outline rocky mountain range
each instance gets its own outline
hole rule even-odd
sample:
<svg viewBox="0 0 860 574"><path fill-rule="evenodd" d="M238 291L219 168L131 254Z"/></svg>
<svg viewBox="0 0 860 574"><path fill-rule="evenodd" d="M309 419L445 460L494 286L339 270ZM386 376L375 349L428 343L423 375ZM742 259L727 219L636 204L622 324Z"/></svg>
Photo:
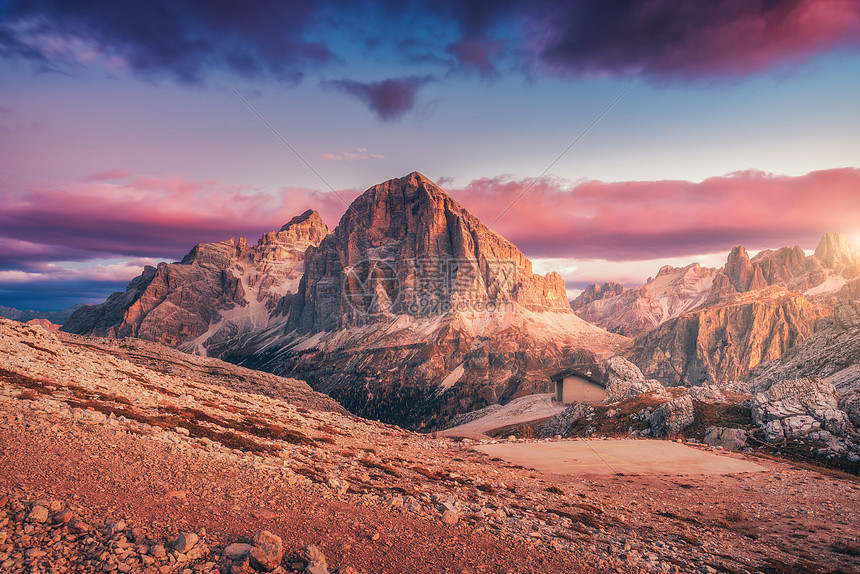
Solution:
<svg viewBox="0 0 860 574"><path fill-rule="evenodd" d="M253 246L244 239L198 244L179 262L147 266L141 275L131 281L125 291L111 295L104 304L79 308L63 325L66 332L116 338L134 337L173 346L183 344L199 354L205 354L208 347L235 341L264 329L272 323L282 324L289 313L289 306L302 275L304 254L309 246L318 244L330 231L316 212L309 210L284 225L279 231L267 233Z"/></svg>
<svg viewBox="0 0 860 574"><path fill-rule="evenodd" d="M353 413L415 429L443 428L453 416L549 389L548 374L578 362L586 349L597 357L621 355L632 361L647 377L665 385L692 386L747 379L758 366L780 358L815 332L815 323L860 291L860 253L844 234L826 233L811 256L798 247L762 251L751 258L743 246L734 247L721 269L692 264L682 268L664 267L643 286L629 289L617 284L591 285L573 302L567 302L563 279L556 273L534 275L530 261L511 243L487 227L429 180L417 172L371 187L351 204L333 231L310 209L251 245L244 239L196 245L182 261L149 268L101 305L81 307L62 327L67 332L114 338L137 337L279 375L304 379L316 390L329 394Z"/></svg>
<svg viewBox="0 0 860 574"><path fill-rule="evenodd" d="M577 315L610 331L633 337L652 330L664 323L700 306L714 304L727 295L759 290L771 286L779 286L802 295L810 301L831 307L838 301L857 298L860 294L860 252L844 233L826 233L811 256L798 246L762 251L751 258L743 246L737 246L729 254L725 264L721 269L703 267L696 263L680 268L665 266L642 286L627 289L618 284L590 285L570 304Z"/></svg>
<svg viewBox="0 0 860 574"><path fill-rule="evenodd" d="M26 322L34 320L47 321L53 324L60 325L64 323L81 305L76 305L70 308L58 311L47 311L47 312L31 310L30 309L24 310L0 305L0 317L22 322Z"/></svg>
<svg viewBox="0 0 860 574"><path fill-rule="evenodd" d="M703 267L696 263L680 268L665 266L642 286L628 289L618 284L591 285L570 304L578 315L611 331L635 337L632 347L624 354L647 375L667 385L694 385L746 379L752 369L763 363L777 359L814 332L817 320L832 313L839 303L856 299L860 285L860 251L843 233L826 233L813 254L808 256L800 247L761 251L751 258L743 246L737 246L729 253L725 265L719 269Z"/></svg>
<svg viewBox="0 0 860 574"><path fill-rule="evenodd" d="M601 355L617 354L628 340L587 323L570 310L562 278L556 273L533 275L531 262L511 243L487 227L425 177L416 172L372 187L355 200L331 234L316 212L306 212L252 246L243 240L198 245L181 262L149 267L121 293L114 294L103 304L80 309L62 328L69 332L118 338L133 337L163 343L185 351L219 357L241 365L307 381L316 390L325 391L354 413L414 428L438 426L455 414L549 388L547 373L569 364L575 351L583 346Z"/></svg>

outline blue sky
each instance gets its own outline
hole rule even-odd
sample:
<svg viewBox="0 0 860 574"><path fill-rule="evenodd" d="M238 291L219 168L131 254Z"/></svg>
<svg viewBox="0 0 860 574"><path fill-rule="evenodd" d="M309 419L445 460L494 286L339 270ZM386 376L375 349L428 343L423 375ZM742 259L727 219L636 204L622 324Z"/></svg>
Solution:
<svg viewBox="0 0 860 574"><path fill-rule="evenodd" d="M178 259L196 243L243 235L253 240L309 207L318 209L332 228L345 207L329 188L349 199L373 184L417 170L436 181L487 223L536 178L629 86L628 92L495 227L547 270L562 269L572 293L591 281L641 282L664 262L719 264L730 247L743 242L751 251L794 243L811 250L823 231L860 232L856 199L860 136L860 2L799 0L780 3L722 0L703 5L677 1L543 2L259 3L250 8L211 2L51 2L0 2L0 197L6 207L0 217L0 305L56 310L75 302L96 302L134 276L144 263ZM324 183L268 130L227 86L232 86L323 176ZM784 199L802 208L774 219L771 210ZM601 181L602 203L586 193ZM619 191L638 181L635 196Z"/></svg>

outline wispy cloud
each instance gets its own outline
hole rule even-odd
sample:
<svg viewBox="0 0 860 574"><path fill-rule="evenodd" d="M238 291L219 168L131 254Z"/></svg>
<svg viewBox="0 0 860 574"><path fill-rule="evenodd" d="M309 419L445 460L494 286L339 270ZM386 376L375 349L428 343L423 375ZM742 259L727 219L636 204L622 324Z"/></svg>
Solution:
<svg viewBox="0 0 860 574"><path fill-rule="evenodd" d="M353 151L345 151L338 153L324 153L319 155L320 158L327 161L338 161L367 160L371 160L375 159L379 160L386 159L385 155L377 153L371 153L365 148L357 148Z"/></svg>

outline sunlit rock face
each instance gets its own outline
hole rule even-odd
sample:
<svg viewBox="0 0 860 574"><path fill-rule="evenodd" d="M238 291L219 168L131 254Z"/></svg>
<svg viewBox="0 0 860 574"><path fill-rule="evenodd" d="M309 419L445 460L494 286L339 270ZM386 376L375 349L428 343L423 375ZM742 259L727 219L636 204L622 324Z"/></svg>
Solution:
<svg viewBox="0 0 860 574"><path fill-rule="evenodd" d="M833 314L818 321L812 334L777 360L762 364L749 374L753 390L763 391L782 381L816 376L833 385L836 390L839 408L846 412L854 426L860 428L860 301L853 300L838 303Z"/></svg>
<svg viewBox="0 0 860 574"><path fill-rule="evenodd" d="M315 332L363 324L401 314L417 315L438 313L439 308L452 310L512 304L535 310L568 311L564 282L559 274L534 275L530 261L511 243L484 225L428 179L415 172L405 177L388 181L370 188L350 205L333 234L308 253L306 272L296 297L296 311L289 325L302 331Z"/></svg>
<svg viewBox="0 0 860 574"><path fill-rule="evenodd" d="M294 300L287 328L267 331L225 356L230 360L306 379L316 388L330 394L354 412L415 428L437 428L456 414L527 394L549 390L549 373L575 363L582 347L605 356L619 352L627 340L591 325L576 316L568 306L563 280L556 272L544 276L533 274L531 262L511 243L488 228L423 175L415 173L371 187L350 206L333 233L307 252L305 273Z"/></svg>
<svg viewBox="0 0 860 574"><path fill-rule="evenodd" d="M657 329L637 337L627 357L642 370L644 375L670 385L694 385L744 379L753 368L764 362L778 358L811 334L816 321L827 313L823 308L811 303L804 297L780 287L772 286L762 290L731 295L713 303L688 312L661 325Z"/></svg>
<svg viewBox="0 0 860 574"><path fill-rule="evenodd" d="M292 298L298 287L304 264L304 254L308 247L318 244L330 232L317 213L310 210L294 218L279 230L267 233L253 246L242 239L196 245L179 263L162 263L155 267L147 266L141 275L131 281L125 292L112 294L102 305L81 307L64 325L63 330L74 333L118 338L133 337L186 348L205 355L208 349L219 347L286 319Z"/></svg>

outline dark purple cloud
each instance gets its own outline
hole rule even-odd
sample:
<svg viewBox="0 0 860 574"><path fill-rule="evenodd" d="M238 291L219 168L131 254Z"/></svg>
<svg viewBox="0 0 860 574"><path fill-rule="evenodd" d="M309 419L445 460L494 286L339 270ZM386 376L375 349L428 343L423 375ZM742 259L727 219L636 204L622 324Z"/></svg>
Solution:
<svg viewBox="0 0 860 574"><path fill-rule="evenodd" d="M6 50L49 63L70 55L64 47L81 41L106 58L118 58L137 72L147 75L170 75L184 82L198 83L210 72L226 69L249 77L268 76L289 82L300 80L307 68L329 60L333 53L324 45L304 38L304 34L318 10L314 3L301 0L285 0L242 3L225 0L133 0L118 3L111 0L26 0L10 2L4 11L5 26L0 27L0 45Z"/></svg>
<svg viewBox="0 0 860 574"><path fill-rule="evenodd" d="M504 47L504 42L500 40L472 39L466 39L449 45L445 51L455 57L458 68L467 70L472 69L479 72L481 76L487 79L496 78L500 75L496 67L496 63L501 55Z"/></svg>
<svg viewBox="0 0 860 574"><path fill-rule="evenodd" d="M378 82L365 83L347 79L328 82L325 84L361 100L381 121L391 121L399 119L415 105L418 89L432 80L431 76L412 76L388 79Z"/></svg>
<svg viewBox="0 0 860 574"><path fill-rule="evenodd" d="M532 13L528 42L541 64L553 73L565 75L600 74L643 74L647 76L692 79L726 76L744 76L843 46L857 49L860 45L860 3L856 0L710 0L706 2L690 2L686 0L603 0L599 2L542 2Z"/></svg>
<svg viewBox="0 0 860 574"><path fill-rule="evenodd" d="M342 1L264 0L244 4L227 0L133 0L118 3L112 0L14 0L5 3L0 16L0 51L22 55L52 65L63 59L92 58L94 51L107 62L113 59L144 75L167 75L192 83L224 70L251 77L266 76L292 82L332 60L353 65L360 52L335 54L330 46L346 37L359 40L383 61L411 62L419 56L408 48L417 45L423 61L441 75L454 59L455 69L480 72L488 78L501 69L527 70L531 73L567 76L640 74L656 79L696 79L718 77L740 77L803 60L834 49L860 48L860 0L710 0L702 3L685 0L480 0L414 1L386 0L352 3ZM416 91L399 83L362 84L347 78L344 88L370 101L385 114L396 114Z"/></svg>

